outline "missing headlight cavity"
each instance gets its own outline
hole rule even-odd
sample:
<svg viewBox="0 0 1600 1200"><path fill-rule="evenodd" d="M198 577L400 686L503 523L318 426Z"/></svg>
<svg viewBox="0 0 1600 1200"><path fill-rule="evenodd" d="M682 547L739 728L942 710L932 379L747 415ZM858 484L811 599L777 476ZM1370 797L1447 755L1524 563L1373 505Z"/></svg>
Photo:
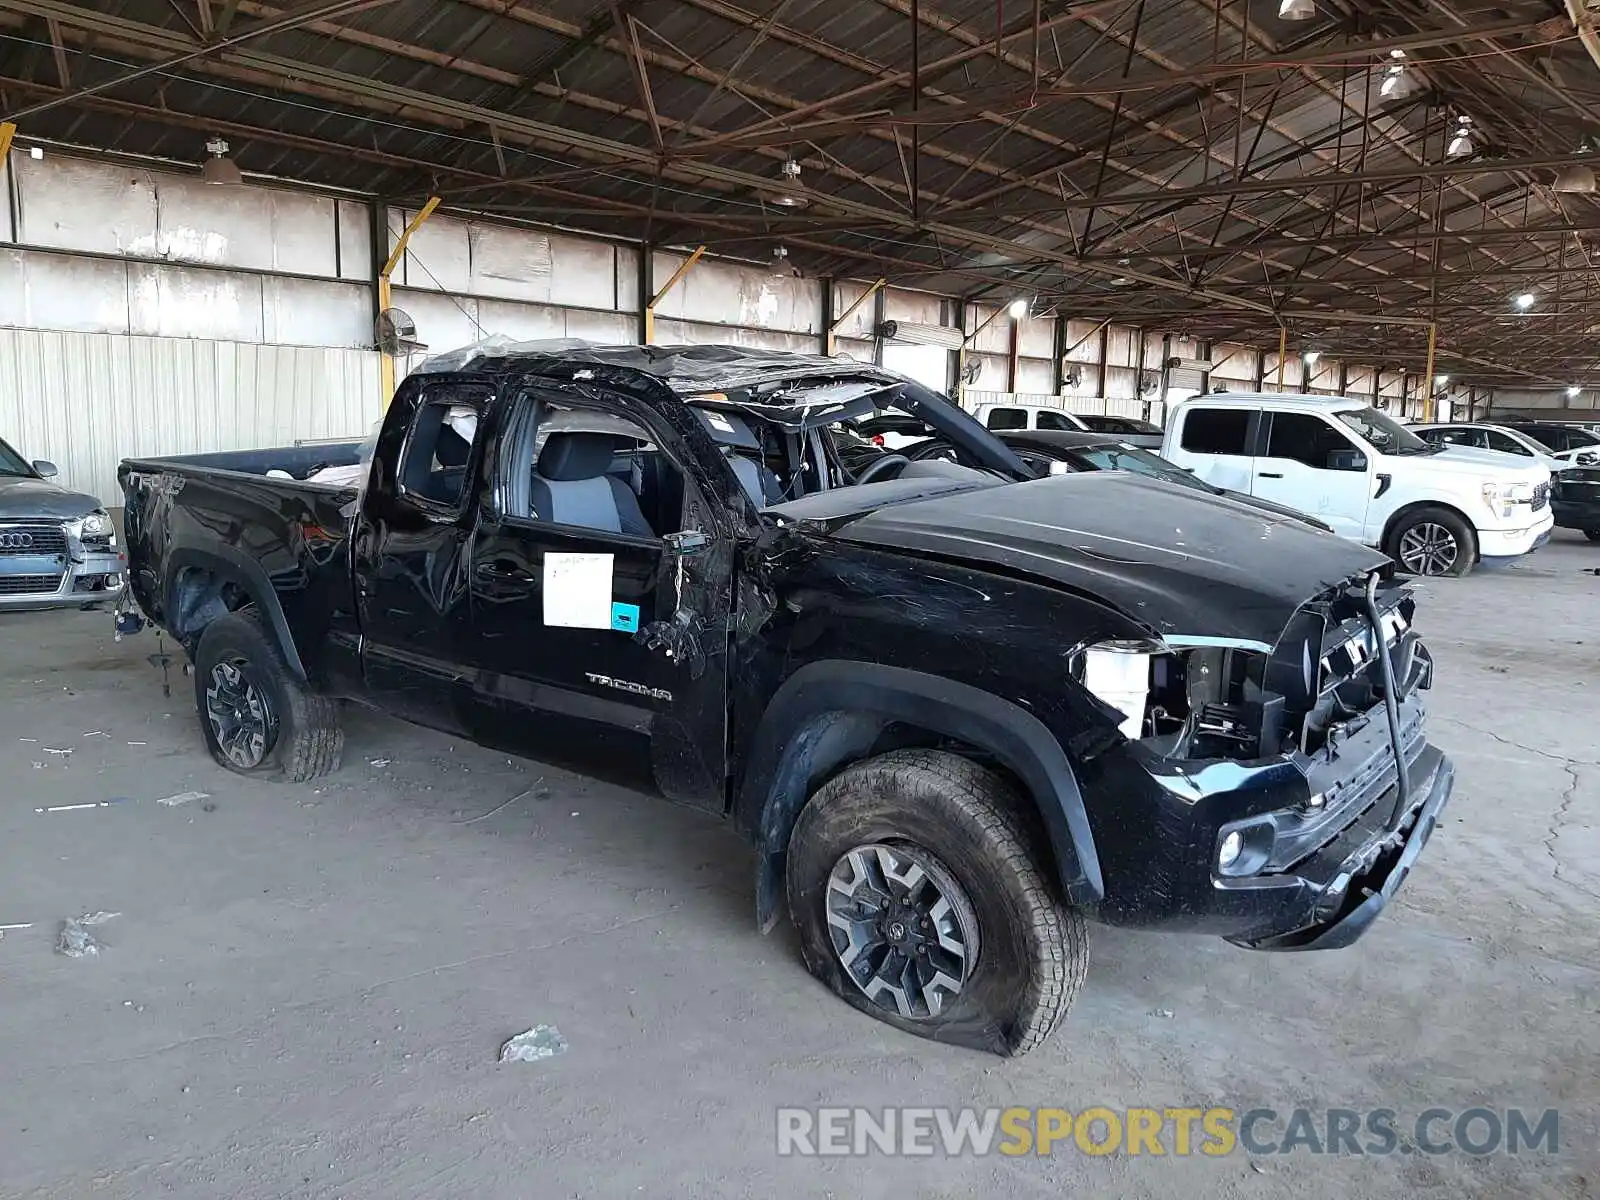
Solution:
<svg viewBox="0 0 1600 1200"><path fill-rule="evenodd" d="M1343 587L1305 604L1287 625L1276 646L1173 637L1163 641L1118 641L1082 648L1070 658L1073 677L1098 699L1121 714L1120 732L1163 757L1188 760L1261 758L1293 751L1309 754L1332 750L1342 734L1356 732L1383 698L1383 673L1377 667L1380 641L1358 598ZM1407 590L1392 587L1380 602L1382 641L1392 656L1399 699L1431 682L1431 661L1410 627L1413 603Z"/></svg>

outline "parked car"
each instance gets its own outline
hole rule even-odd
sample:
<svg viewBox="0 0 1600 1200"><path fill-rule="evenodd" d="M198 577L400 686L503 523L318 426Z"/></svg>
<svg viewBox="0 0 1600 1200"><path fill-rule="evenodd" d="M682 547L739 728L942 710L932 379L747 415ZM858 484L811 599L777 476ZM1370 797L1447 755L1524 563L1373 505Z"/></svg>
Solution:
<svg viewBox="0 0 1600 1200"><path fill-rule="evenodd" d="M1407 424L1408 429L1432 445L1466 447L1500 452L1531 459L1555 473L1580 463L1600 462L1600 455L1593 450L1573 449L1558 452L1518 429L1494 424L1476 423Z"/></svg>
<svg viewBox="0 0 1600 1200"><path fill-rule="evenodd" d="M1383 413L1356 399L1305 395L1221 393L1181 402L1169 419L1162 456L1218 486L1264 498L1318 516L1345 537L1384 550L1409 573L1433 576L1467 574L1478 563L1508 562L1544 544L1554 523L1549 508L1550 475L1547 468L1494 452L1432 446Z"/></svg>
<svg viewBox="0 0 1600 1200"><path fill-rule="evenodd" d="M1452 790L1453 767L1422 733L1432 663L1413 626L1415 600L1380 553L1218 497L1110 471L1038 479L1006 446L945 398L886 371L833 359L707 347L515 348L448 356L407 380L389 406L364 488L304 481L317 463L356 462L357 445L130 460L122 464L133 596L192 658L201 731L217 764L248 776L305 780L334 768L342 749L338 700L353 700L490 745L630 781L730 818L757 846L756 917L769 928L787 899L807 967L854 1007L912 1033L1014 1055L1042 1043L1073 1002L1086 971L1085 921L1207 933L1259 950L1346 946L1368 928L1414 865ZM846 469L828 430L891 410L914 416L961 451L967 465L876 453Z"/></svg>
<svg viewBox="0 0 1600 1200"><path fill-rule="evenodd" d="M1591 542L1600 542L1600 467L1580 466L1564 470L1553 478L1552 507L1557 527L1581 530Z"/></svg>
<svg viewBox="0 0 1600 1200"><path fill-rule="evenodd" d="M118 549L112 519L94 496L67 490L49 481L58 474L54 464L43 459L29 463L5 441L0 440L0 611L71 606L90 607L118 596L123 588L124 561Z"/></svg>
<svg viewBox="0 0 1600 1200"><path fill-rule="evenodd" d="M1600 433L1578 425L1553 422L1516 420L1508 419L1500 422L1505 428L1522 433L1548 448L1553 453L1560 455L1577 452L1579 465L1600 464Z"/></svg>
<svg viewBox="0 0 1600 1200"><path fill-rule="evenodd" d="M1115 433L1129 444L1158 450L1162 443L1162 429L1152 423L1132 418L1103 414L1077 414L1046 405L1011 403L988 403L977 406L975 413L979 421L993 432L1026 430Z"/></svg>
<svg viewBox="0 0 1600 1200"><path fill-rule="evenodd" d="M1127 445L1119 439L1102 434L1043 431L1007 431L997 436L1039 475L1064 474L1101 470L1120 470L1211 495L1224 496L1251 507L1304 523L1325 532L1334 533L1331 527L1316 518L1273 502L1213 486L1148 450ZM931 437L906 452L915 461L938 459L957 462L960 453L949 442Z"/></svg>

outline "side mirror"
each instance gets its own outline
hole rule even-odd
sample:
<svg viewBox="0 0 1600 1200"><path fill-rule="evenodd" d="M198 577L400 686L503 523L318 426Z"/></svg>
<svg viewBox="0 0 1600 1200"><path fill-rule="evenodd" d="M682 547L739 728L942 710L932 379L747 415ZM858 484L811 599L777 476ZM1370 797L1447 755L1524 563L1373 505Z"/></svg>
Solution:
<svg viewBox="0 0 1600 1200"><path fill-rule="evenodd" d="M1357 450L1337 450L1328 452L1326 463L1327 469L1338 471L1363 472L1367 470L1368 464L1367 455Z"/></svg>
<svg viewBox="0 0 1600 1200"><path fill-rule="evenodd" d="M59 473L56 464L47 460L33 460L31 465L37 474L43 478L53 478Z"/></svg>

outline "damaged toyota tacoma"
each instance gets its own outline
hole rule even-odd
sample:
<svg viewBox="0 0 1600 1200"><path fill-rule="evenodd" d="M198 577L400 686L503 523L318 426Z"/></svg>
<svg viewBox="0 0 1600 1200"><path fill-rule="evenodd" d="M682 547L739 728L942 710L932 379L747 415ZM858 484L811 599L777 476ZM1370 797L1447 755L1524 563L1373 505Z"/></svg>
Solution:
<svg viewBox="0 0 1600 1200"><path fill-rule="evenodd" d="M433 361L401 386L374 441L126 462L122 468L132 592L145 617L177 639L192 662L201 731L216 761L232 771L303 781L336 767L342 747L338 705L351 700L500 749L634 784L729 818L757 847L757 918L768 928L787 906L808 968L851 1005L908 1032L1016 1056L1043 1042L1069 1009L1086 973L1086 922L1207 934L1264 951L1345 947L1368 928L1411 870L1452 790L1453 766L1424 736L1424 699L1433 665L1413 626L1414 599L1379 552L1222 497L1120 472L1040 477L952 402L897 375L855 362L718 347L611 347L486 346ZM912 462L850 432L877 413L914 417L953 449L952 461Z"/></svg>

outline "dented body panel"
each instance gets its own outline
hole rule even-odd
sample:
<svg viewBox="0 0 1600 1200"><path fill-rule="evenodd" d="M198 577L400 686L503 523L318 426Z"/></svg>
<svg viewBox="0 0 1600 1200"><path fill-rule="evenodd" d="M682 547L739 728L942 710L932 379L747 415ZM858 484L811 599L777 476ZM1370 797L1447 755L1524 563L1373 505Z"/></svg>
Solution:
<svg viewBox="0 0 1600 1200"><path fill-rule="evenodd" d="M145 613L192 649L208 618L248 602L267 613L289 664L316 688L513 751L628 782L730 817L759 851L758 915L776 918L787 837L805 800L847 763L902 747L935 745L985 761L1011 777L1036 817L1065 900L1109 923L1203 931L1269 949L1341 944L1364 929L1415 859L1449 793L1452 769L1422 736L1422 696L1432 671L1410 625L1411 600L1402 587L1376 582L1377 627L1362 608L1361 589L1388 561L1374 551L1226 499L1112 471L1038 479L996 439L925 389L859 363L718 349L632 349L471 356L412 376L391 404L364 487L340 490L262 473L277 452L124 463L134 593ZM501 463L520 436L531 390L636 422L683 474L682 532L647 539L506 515ZM711 394L722 410L804 441L827 421L826 397L901 389L896 405L931 420L984 470L839 488L786 504L757 504L687 399ZM397 474L417 413L441 387L483 397L461 505L446 512L410 499ZM544 619L547 554L610 554L614 594L636 629L556 629ZM1107 643L1154 647L1165 692L1136 739L1118 731L1124 716L1081 682L1084 649ZM1241 879L1218 872L1218 841L1237 825L1262 869ZM1385 730L1385 685L1372 665L1380 649L1395 663L1399 743Z"/></svg>

